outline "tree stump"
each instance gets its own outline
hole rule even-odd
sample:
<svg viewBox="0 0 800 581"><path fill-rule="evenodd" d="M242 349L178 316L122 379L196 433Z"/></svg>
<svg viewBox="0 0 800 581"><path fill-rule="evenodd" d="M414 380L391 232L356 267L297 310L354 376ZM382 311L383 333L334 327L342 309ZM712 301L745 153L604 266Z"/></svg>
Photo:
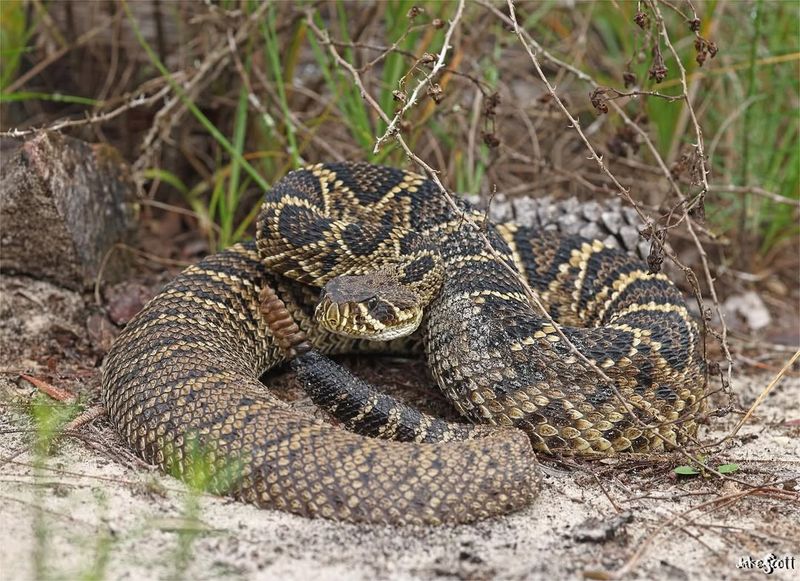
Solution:
<svg viewBox="0 0 800 581"><path fill-rule="evenodd" d="M54 133L42 133L24 142L6 139L0 145L3 162L0 167L0 270L52 281L66 288L80 290L93 284L100 271L105 281L118 280L127 269L129 262L126 252L116 252L107 260L107 256L117 242L129 243L133 237L137 214L136 187L127 166L113 147L103 144L90 144Z"/></svg>

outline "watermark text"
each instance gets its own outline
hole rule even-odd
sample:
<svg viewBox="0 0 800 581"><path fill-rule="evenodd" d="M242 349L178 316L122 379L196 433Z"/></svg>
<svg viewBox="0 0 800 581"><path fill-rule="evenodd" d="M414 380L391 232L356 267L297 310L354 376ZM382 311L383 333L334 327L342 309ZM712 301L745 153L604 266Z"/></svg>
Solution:
<svg viewBox="0 0 800 581"><path fill-rule="evenodd" d="M740 569L757 569L769 575L776 571L794 571L796 566L795 556L789 555L779 556L771 553L761 558L754 558L751 556L740 557L737 566Z"/></svg>

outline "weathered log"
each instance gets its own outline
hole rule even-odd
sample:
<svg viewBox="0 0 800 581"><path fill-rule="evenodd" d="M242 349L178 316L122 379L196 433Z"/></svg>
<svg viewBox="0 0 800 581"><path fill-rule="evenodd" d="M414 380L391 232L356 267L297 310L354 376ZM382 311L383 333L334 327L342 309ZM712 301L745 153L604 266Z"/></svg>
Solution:
<svg viewBox="0 0 800 581"><path fill-rule="evenodd" d="M65 287L78 290L93 284L101 268L106 281L118 279L125 271L128 262L123 252L116 253L103 266L104 258L116 243L132 241L136 219L136 187L127 166L113 147L105 144L90 144L54 133L42 133L24 142L4 140L0 147L3 160L0 170L0 270L26 274L36 278L49 280Z"/></svg>

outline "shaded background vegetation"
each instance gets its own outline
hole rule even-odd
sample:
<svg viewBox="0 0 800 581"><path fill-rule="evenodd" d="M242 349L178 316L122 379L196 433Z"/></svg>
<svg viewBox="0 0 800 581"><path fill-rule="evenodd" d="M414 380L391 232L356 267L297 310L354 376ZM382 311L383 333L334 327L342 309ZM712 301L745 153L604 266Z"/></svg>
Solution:
<svg viewBox="0 0 800 581"><path fill-rule="evenodd" d="M9 135L47 126L90 141L107 141L121 150L142 186L143 245L152 253L185 261L251 235L259 198L265 187L298 165L340 159L362 159L414 168L391 139L376 153L372 149L387 125L362 97L352 75L334 59L333 49L353 67L369 93L390 117L430 71L458 5L454 2L295 2L110 0L59 2L7 0L2 3L2 131ZM656 225L668 226L668 239L693 267L700 256L682 227L690 219L699 232L721 295L756 287L774 312L792 312L791 327L796 327L798 262L798 205L800 170L798 73L800 17L795 3L757 0L743 2L662 0L653 2L516 2L517 21L553 58L539 55L546 75L614 175ZM448 187L458 192L601 199L618 195L536 74L528 55L502 15L509 14L505 2L472 2L454 30L445 68L404 117L399 129L413 151L440 173ZM662 14L670 38L686 70L688 97L702 131L710 188L703 193L695 127L682 92L679 69L660 32L658 14ZM659 163L661 159L694 209L688 216ZM619 105L640 131L626 121L612 105ZM643 142L642 134L651 138L659 158Z"/></svg>

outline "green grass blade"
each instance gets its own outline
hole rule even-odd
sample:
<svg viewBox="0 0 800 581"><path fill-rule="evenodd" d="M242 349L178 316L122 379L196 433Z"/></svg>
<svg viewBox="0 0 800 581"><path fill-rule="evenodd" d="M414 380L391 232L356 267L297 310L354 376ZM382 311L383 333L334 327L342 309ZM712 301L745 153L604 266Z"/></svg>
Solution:
<svg viewBox="0 0 800 581"><path fill-rule="evenodd" d="M143 36L136 20L131 12L126 0L121 0L125 12L135 37L147 54L149 59L187 108L228 154L237 159L243 168L263 190L269 189L269 184L244 158L229 141L199 109L193 101L188 97L183 89L174 79L168 70L160 60L152 48Z"/></svg>
<svg viewBox="0 0 800 581"><path fill-rule="evenodd" d="M21 0L4 0L0 5L0 55L2 55L2 65L0 69L0 90L4 90L16 76L21 56L26 50L26 43L31 32L26 28L25 3Z"/></svg>
<svg viewBox="0 0 800 581"><path fill-rule="evenodd" d="M142 177L149 180L157 180L168 184L185 196L189 196L190 193L188 188L181 179L171 172L158 168L153 168L142 171Z"/></svg>
<svg viewBox="0 0 800 581"><path fill-rule="evenodd" d="M291 111L287 101L281 56L281 47L275 28L275 21L274 6L269 7L266 20L261 26L267 60L270 64L270 68L275 81L280 107L283 114L285 131L292 165L296 167L303 164L298 151L295 128L291 120Z"/></svg>
<svg viewBox="0 0 800 581"><path fill-rule="evenodd" d="M223 248L228 246L235 241L233 237L234 223L236 212L241 195L240 183L241 169L239 158L243 159L243 153L247 131L248 107L248 99L247 88L243 86L240 90L239 99L237 105L234 123L234 129L233 144L240 156L233 158L228 183L228 192L220 209L220 220L221 230L219 242L219 246ZM249 60L245 66L249 68Z"/></svg>
<svg viewBox="0 0 800 581"><path fill-rule="evenodd" d="M61 93L47 93L24 91L16 91L18 92L8 93L0 92L0 103L37 100L65 103L79 104L90 106L97 106L100 102L93 99L80 96L60 94Z"/></svg>

